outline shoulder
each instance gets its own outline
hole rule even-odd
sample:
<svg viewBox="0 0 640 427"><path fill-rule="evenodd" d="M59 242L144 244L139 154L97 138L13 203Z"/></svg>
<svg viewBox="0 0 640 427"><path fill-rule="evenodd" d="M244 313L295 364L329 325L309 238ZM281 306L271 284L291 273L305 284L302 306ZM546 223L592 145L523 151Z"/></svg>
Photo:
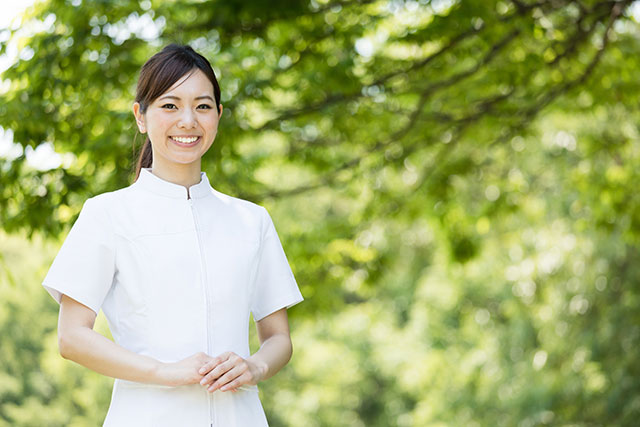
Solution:
<svg viewBox="0 0 640 427"><path fill-rule="evenodd" d="M226 194L219 191L215 189L212 189L214 196L225 205L234 210L246 212L250 214L258 216L262 216L266 213L266 209L262 206L255 202L244 199Z"/></svg>
<svg viewBox="0 0 640 427"><path fill-rule="evenodd" d="M116 218L119 216L116 213L124 209L126 211L131 198L127 196L130 191L130 186L117 190L100 193L86 199L81 211L81 215L90 216L97 220L105 222L105 226L109 224L113 226L112 218Z"/></svg>
<svg viewBox="0 0 640 427"><path fill-rule="evenodd" d="M228 218L234 217L233 221L240 221L245 227L250 224L260 236L265 236L266 230L270 229L272 222L269 214L266 208L255 202L225 194L217 190L213 189L214 196L226 207L225 209L231 215Z"/></svg>
<svg viewBox="0 0 640 427"><path fill-rule="evenodd" d="M127 188L117 190L105 192L95 195L86 199L84 206L92 210L100 210L104 212L107 212L115 206L123 201Z"/></svg>

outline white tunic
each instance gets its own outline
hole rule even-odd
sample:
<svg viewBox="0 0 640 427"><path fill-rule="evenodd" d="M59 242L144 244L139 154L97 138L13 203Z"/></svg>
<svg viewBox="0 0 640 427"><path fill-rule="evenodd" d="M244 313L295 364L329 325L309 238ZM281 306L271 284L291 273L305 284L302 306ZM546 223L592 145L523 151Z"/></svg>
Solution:
<svg viewBox="0 0 640 427"><path fill-rule="evenodd" d="M201 172L201 182L188 188L166 181L152 174L150 168L143 168L136 182L120 190L103 193L87 199L77 220L70 230L42 283L46 290L59 302L63 293L91 308L97 314L102 308L116 343L132 351L165 362L175 362L200 351L214 356L231 350L244 358L250 356L248 333L251 312L256 321L282 308L291 306L303 300L270 216L265 208L252 202L226 195L212 188L205 172ZM217 391L211 393L199 384L177 387L153 385L116 379L104 426L168 427L189 426L266 426L267 422L258 394L258 386L243 386L237 393Z"/></svg>

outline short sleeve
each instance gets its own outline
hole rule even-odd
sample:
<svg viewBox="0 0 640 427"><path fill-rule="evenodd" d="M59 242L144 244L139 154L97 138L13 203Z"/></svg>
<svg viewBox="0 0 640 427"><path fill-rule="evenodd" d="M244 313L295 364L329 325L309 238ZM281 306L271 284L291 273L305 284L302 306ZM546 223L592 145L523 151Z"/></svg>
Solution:
<svg viewBox="0 0 640 427"><path fill-rule="evenodd" d="M253 285L250 307L254 320L257 321L282 308L288 308L302 301L303 298L291 269L272 220L266 209L262 207L262 236L258 259L258 264Z"/></svg>
<svg viewBox="0 0 640 427"><path fill-rule="evenodd" d="M42 285L59 304L63 293L92 309L97 315L112 284L115 270L115 259L114 238L108 217L98 200L94 197L86 200L76 221L73 225L57 254L44 279Z"/></svg>

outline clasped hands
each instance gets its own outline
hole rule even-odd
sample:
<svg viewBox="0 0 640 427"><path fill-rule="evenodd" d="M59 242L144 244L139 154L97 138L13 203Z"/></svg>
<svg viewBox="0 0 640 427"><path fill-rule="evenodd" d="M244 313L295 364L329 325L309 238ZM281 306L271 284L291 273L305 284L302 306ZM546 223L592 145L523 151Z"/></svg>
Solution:
<svg viewBox="0 0 640 427"><path fill-rule="evenodd" d="M199 369L198 373L203 376L199 382L203 387L207 387L207 391L212 392L216 390L237 392L238 387L247 384L255 386L262 377L261 373L257 366L249 360L245 359L233 352L229 351L211 359L207 362Z"/></svg>
<svg viewBox="0 0 640 427"><path fill-rule="evenodd" d="M201 351L181 360L171 363L160 363L157 367L157 382L164 385L177 386L193 384L200 384L210 392L218 390L236 392L240 386L247 384L255 385L264 378L268 367L249 358L245 359L231 351L227 351L215 357L210 356Z"/></svg>

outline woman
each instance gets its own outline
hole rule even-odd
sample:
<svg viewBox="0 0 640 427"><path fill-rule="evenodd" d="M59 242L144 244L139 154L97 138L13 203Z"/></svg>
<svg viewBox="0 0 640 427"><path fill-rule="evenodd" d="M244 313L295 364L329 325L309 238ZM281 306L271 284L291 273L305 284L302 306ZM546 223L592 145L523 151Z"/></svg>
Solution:
<svg viewBox="0 0 640 427"><path fill-rule="evenodd" d="M286 309L303 300L268 212L258 204L223 194L212 187L205 172L201 172L201 158L214 142L222 112L219 86L209 62L187 45L170 44L148 60L141 69L133 111L139 131L148 135L138 160L136 181L127 187L88 198L44 279L43 286L60 304L58 331L60 354L66 358L104 375L116 378L104 426L262 426L268 424L258 396L257 383L271 377L289 361L292 351ZM103 309L115 342L92 330L98 310ZM251 356L248 341L249 313L253 315L262 347Z"/></svg>

